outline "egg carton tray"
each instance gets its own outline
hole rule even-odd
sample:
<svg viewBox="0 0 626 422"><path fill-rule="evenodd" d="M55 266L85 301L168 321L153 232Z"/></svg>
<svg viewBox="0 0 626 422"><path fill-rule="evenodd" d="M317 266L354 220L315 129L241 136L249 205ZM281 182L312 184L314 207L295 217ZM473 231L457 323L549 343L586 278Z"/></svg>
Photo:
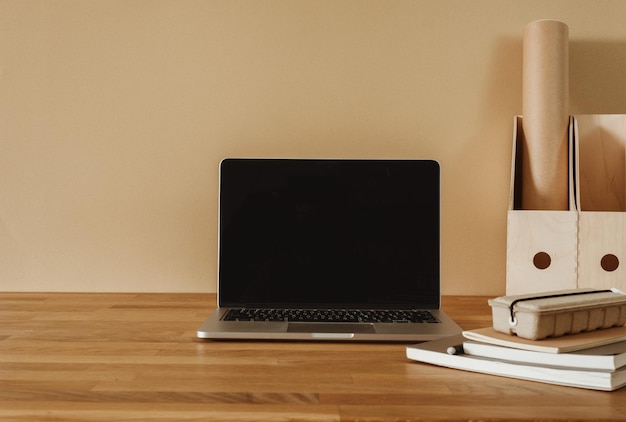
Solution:
<svg viewBox="0 0 626 422"><path fill-rule="evenodd" d="M585 289L571 289L537 294L514 295L499 297L488 301L492 311L493 328L500 332L532 340L538 340L549 337L555 337L626 325L626 294L616 289L603 290Z"/></svg>

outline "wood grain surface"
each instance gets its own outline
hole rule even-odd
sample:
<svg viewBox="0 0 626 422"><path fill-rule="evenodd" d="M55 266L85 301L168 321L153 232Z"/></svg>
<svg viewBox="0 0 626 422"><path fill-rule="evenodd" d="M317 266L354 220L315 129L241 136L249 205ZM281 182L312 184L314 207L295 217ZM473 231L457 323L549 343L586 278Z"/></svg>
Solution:
<svg viewBox="0 0 626 422"><path fill-rule="evenodd" d="M0 298L0 421L384 421L443 420L626 420L626 389L610 393L591 391L472 373L412 362L405 358L405 344L310 343L300 342L217 342L197 339L194 332L215 305L215 294L147 294L1 293ZM443 297L443 307L465 330L492 325L486 297Z"/></svg>

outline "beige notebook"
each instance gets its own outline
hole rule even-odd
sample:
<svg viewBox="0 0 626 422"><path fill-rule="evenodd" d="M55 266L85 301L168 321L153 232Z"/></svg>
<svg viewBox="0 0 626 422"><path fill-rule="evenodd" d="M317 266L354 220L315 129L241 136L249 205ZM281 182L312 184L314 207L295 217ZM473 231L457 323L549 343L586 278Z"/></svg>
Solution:
<svg viewBox="0 0 626 422"><path fill-rule="evenodd" d="M550 353L564 353L571 352L618 342L626 340L626 326L618 327L576 334L553 338L548 338L540 340L530 340L511 335L505 334L497 331L492 327L466 331L462 332L464 337L471 340L519 349L536 351Z"/></svg>

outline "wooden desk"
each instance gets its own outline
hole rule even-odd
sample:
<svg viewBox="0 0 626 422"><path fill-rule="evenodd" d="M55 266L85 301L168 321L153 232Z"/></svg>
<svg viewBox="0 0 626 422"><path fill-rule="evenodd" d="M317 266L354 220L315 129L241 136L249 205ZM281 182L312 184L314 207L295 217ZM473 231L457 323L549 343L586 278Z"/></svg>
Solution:
<svg viewBox="0 0 626 422"><path fill-rule="evenodd" d="M0 293L0 420L39 421L80 420L95 421L146 420L248 421L253 420L346 421L413 420L512 420L589 419L626 420L626 389L606 393L471 373L412 362L405 359L405 344L387 344L240 342L215 342L196 339L195 330L208 314L216 298L209 294L28 294ZM485 297L445 297L443 307L464 329L471 329L491 325L490 312Z"/></svg>

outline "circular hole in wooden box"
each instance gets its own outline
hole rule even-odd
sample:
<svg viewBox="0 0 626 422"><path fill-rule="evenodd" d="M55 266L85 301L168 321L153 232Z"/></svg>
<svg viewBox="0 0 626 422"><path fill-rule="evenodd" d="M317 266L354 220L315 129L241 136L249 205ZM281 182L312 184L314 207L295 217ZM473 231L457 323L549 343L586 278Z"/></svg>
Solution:
<svg viewBox="0 0 626 422"><path fill-rule="evenodd" d="M545 252L539 252L534 256L533 261L533 263L536 268L543 270L543 269L547 269L551 264L551 258L549 254Z"/></svg>
<svg viewBox="0 0 626 422"><path fill-rule="evenodd" d="M602 268L606 271L609 272L615 271L619 266L619 260L616 255L611 254L607 254L602 257L602 258L600 263Z"/></svg>

